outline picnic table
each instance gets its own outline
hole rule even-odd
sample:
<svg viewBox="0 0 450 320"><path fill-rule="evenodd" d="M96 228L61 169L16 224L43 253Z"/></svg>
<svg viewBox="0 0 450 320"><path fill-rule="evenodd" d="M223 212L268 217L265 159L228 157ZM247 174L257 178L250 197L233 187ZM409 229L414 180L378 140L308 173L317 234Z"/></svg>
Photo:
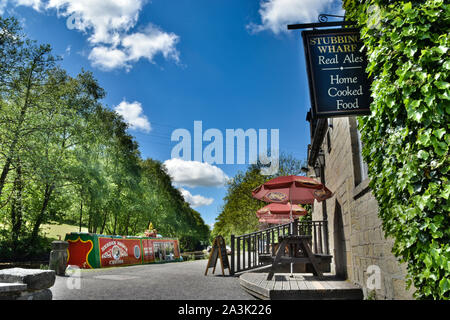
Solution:
<svg viewBox="0 0 450 320"><path fill-rule="evenodd" d="M267 276L267 280L272 280L276 266L281 263L311 263L313 270L313 274L322 278L323 274L319 265L320 259L316 257L311 248L311 241L312 237L309 235L285 235L279 237L279 241L278 245L276 249L274 247L275 255L271 258L273 259L272 266ZM286 248L288 252L288 255L285 255Z"/></svg>

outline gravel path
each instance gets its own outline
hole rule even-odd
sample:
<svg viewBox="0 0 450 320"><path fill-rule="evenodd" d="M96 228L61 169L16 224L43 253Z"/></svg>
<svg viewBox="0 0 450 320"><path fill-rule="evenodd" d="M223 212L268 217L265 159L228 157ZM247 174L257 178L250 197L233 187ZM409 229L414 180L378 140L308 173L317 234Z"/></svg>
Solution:
<svg viewBox="0 0 450 320"><path fill-rule="evenodd" d="M184 262L160 264L153 264L103 269L81 270L79 277L63 277L57 276L55 284L51 289L54 300L72 300L87 299L102 300L106 299L147 300L255 300L255 298L245 292L239 285L239 277L228 277L228 270L225 270L226 277L221 275L221 268L218 264L214 275L211 267L208 271L208 275L204 276L207 260L197 260Z"/></svg>

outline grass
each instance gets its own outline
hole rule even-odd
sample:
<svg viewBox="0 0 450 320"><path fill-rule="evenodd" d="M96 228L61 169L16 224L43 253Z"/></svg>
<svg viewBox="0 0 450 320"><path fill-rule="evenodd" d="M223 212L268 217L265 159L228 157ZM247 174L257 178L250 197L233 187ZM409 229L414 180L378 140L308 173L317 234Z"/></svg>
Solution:
<svg viewBox="0 0 450 320"><path fill-rule="evenodd" d="M79 226L75 225L63 224L59 224L55 222L56 223L42 224L40 228L40 229L43 235L44 233L47 238L58 240L60 235L63 241L66 234L66 233L75 232L80 232L79 229L80 231ZM86 227L82 227L81 232L88 232L88 229ZM4 228L5 227L1 222L0 224L0 228Z"/></svg>
<svg viewBox="0 0 450 320"><path fill-rule="evenodd" d="M42 233L44 233L46 237L52 239L59 240L59 236L61 236L61 240L64 240L66 233L75 232L79 232L79 226L72 225L66 224L42 224L41 229ZM88 232L88 228L82 227L80 232Z"/></svg>

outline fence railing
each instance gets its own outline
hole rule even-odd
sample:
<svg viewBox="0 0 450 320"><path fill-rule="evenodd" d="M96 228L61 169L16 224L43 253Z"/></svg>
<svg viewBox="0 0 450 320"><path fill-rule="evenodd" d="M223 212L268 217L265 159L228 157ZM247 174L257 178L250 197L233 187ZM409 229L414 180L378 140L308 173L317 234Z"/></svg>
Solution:
<svg viewBox="0 0 450 320"><path fill-rule="evenodd" d="M329 254L328 239L327 221L300 221L296 218L294 221L286 224L279 225L266 229L238 236L231 235L231 254L230 273L233 274L240 272L245 271L269 264L270 263L265 260L259 258L264 255L273 255L274 245L279 242L279 237L286 235L310 235L312 239L312 252L318 254Z"/></svg>

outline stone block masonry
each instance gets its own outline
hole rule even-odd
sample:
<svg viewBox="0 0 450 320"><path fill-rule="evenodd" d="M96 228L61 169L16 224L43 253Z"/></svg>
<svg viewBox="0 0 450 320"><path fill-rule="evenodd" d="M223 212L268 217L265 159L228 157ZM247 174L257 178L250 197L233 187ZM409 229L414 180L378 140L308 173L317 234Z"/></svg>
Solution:
<svg viewBox="0 0 450 320"><path fill-rule="evenodd" d="M29 269L17 268L12 268L8 269L0 270L0 300L52 300L52 293L50 289L54 284L56 278L55 271L51 270Z"/></svg>
<svg viewBox="0 0 450 320"><path fill-rule="evenodd" d="M328 235L330 252L333 256L332 272L347 279L362 288L366 297L378 299L412 299L413 288L407 291L405 281L406 265L399 263L397 259L392 253L393 240L385 237L381 221L378 216L378 204L369 187L369 181L362 172L363 165L361 161L357 129L356 118L352 117L333 118L333 126L328 128L329 139L324 139L321 147L325 154L325 184L335 195L326 201L326 208L328 224ZM324 218L322 204L316 202L313 206L313 220L320 220ZM376 266L380 277L375 289L372 288L369 279L371 275L372 266ZM310 175L314 172L311 167Z"/></svg>

